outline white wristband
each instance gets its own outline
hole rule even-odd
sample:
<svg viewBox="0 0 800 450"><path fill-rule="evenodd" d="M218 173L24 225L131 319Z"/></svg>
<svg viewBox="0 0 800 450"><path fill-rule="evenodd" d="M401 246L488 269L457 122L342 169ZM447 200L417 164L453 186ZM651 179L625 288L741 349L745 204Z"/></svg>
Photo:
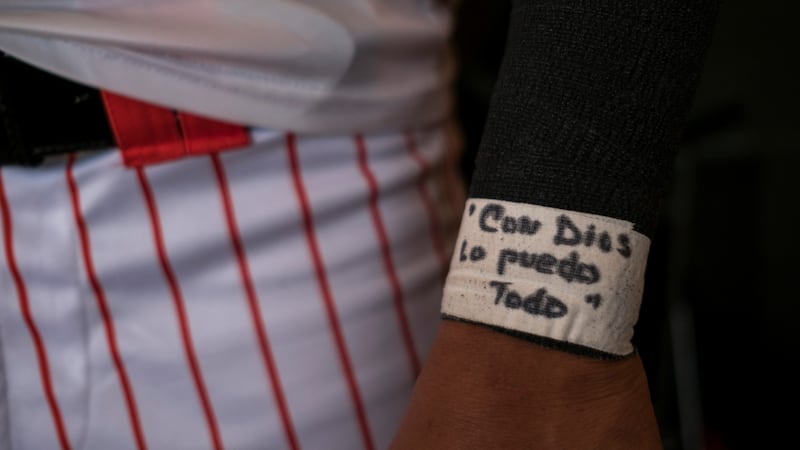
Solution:
<svg viewBox="0 0 800 450"><path fill-rule="evenodd" d="M644 276L650 240L633 229L633 223L607 217L527 204L487 199L468 199L445 289L442 310L444 315L583 346L613 355L622 356L633 352L631 340L639 312L644 283Z"/></svg>

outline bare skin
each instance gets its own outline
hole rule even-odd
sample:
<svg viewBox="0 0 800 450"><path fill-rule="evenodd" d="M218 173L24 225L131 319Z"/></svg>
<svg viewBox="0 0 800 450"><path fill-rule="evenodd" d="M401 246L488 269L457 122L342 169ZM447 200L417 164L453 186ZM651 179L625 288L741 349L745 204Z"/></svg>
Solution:
<svg viewBox="0 0 800 450"><path fill-rule="evenodd" d="M580 450L657 450L662 448L644 371L639 358L635 355L618 361L603 361L551 349L476 325L444 321L437 337L431 354L417 383L410 406L390 450L469 450L473 449Z"/></svg>

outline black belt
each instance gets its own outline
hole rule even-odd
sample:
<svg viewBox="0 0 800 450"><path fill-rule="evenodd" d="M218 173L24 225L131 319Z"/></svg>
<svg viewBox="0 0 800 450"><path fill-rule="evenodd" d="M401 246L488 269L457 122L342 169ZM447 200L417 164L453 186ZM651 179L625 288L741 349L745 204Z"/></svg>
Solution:
<svg viewBox="0 0 800 450"><path fill-rule="evenodd" d="M115 145L100 93L97 89L69 81L24 63L0 51L0 165L38 165L47 156L85 150L105 148Z"/></svg>

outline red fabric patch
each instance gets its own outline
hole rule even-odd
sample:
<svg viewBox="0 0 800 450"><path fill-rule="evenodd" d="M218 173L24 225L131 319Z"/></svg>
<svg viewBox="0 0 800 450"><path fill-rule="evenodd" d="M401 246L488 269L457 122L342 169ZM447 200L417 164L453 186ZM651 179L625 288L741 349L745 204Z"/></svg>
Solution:
<svg viewBox="0 0 800 450"><path fill-rule="evenodd" d="M250 143L250 137L247 128L172 110L109 92L103 91L102 96L110 123L118 146L122 152L124 164L129 167L136 167L174 160L187 156L206 154L243 147Z"/></svg>

